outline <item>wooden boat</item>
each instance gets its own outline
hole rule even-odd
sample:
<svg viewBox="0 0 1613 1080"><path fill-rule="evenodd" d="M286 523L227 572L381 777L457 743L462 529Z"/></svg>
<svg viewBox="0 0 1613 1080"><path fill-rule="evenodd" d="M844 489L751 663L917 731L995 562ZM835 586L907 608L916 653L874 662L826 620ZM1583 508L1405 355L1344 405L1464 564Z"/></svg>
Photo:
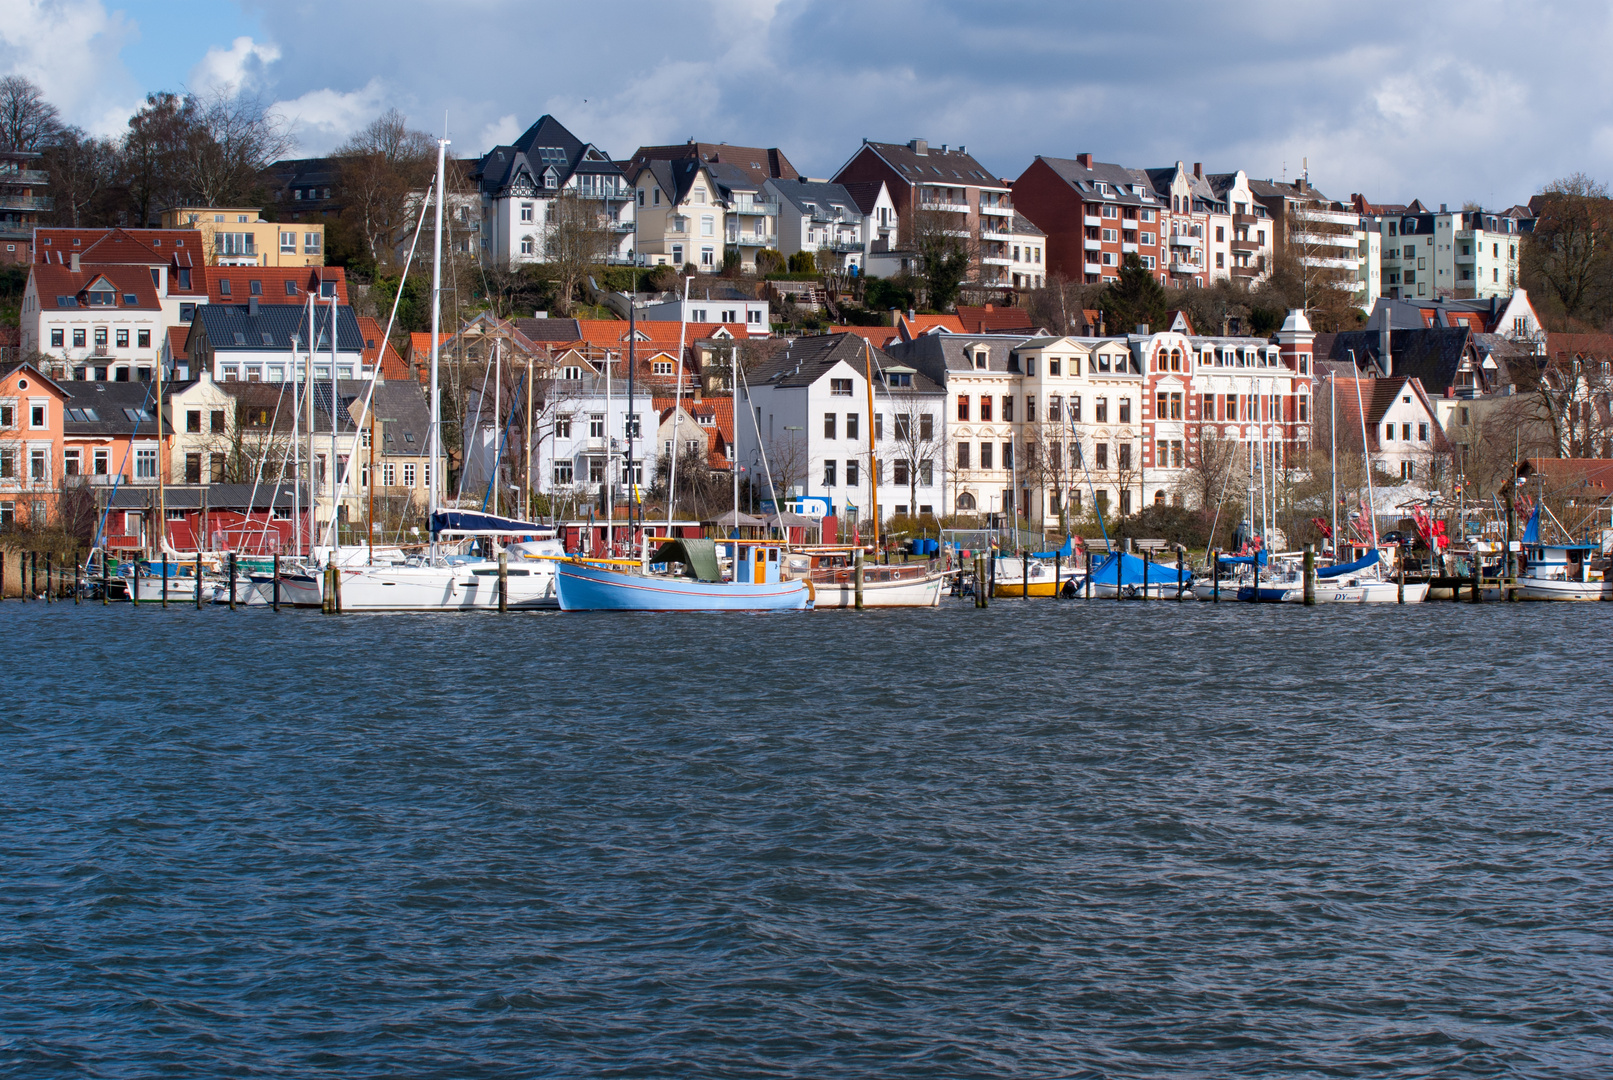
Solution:
<svg viewBox="0 0 1613 1080"><path fill-rule="evenodd" d="M645 555L641 561L569 559L555 564L555 585L562 611L764 611L803 610L811 607L812 587L809 579L784 580L781 575L780 541L729 541L736 550L731 578L724 580L719 569L715 542L709 539L649 537L645 541ZM662 541L651 555L650 542L658 539Z"/></svg>
<svg viewBox="0 0 1613 1080"><path fill-rule="evenodd" d="M1076 566L1066 565L1057 568L1051 559L1035 555L1027 559L1010 555L999 555L994 558L992 596L1000 598L1023 598L1027 596L1050 598L1073 581L1078 588L1084 583L1085 573Z"/></svg>
<svg viewBox="0 0 1613 1080"><path fill-rule="evenodd" d="M882 565L864 562L863 608L916 607L935 607L939 605L947 574L930 563ZM815 608L851 609L856 607L855 569L855 546L826 546L800 549L785 556L787 575L791 578L803 578L811 582Z"/></svg>

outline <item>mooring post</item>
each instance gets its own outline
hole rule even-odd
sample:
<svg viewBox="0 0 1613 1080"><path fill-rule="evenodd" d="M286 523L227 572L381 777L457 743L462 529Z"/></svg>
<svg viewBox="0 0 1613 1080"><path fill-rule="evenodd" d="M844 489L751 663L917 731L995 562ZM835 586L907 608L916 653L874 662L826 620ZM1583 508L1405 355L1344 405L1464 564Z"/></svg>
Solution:
<svg viewBox="0 0 1613 1080"><path fill-rule="evenodd" d="M168 572L168 556L164 550L162 560L162 598L161 605L164 610L167 606L169 573Z"/></svg>
<svg viewBox="0 0 1613 1080"><path fill-rule="evenodd" d="M1219 564L1220 556L1219 549L1210 549L1210 567L1212 578L1211 590L1213 603L1219 603Z"/></svg>
<svg viewBox="0 0 1613 1080"><path fill-rule="evenodd" d="M1151 555L1149 551L1144 551L1142 554L1143 567L1142 572L1142 599L1146 601L1149 598L1148 594L1149 582L1149 572L1151 560Z"/></svg>
<svg viewBox="0 0 1613 1080"><path fill-rule="evenodd" d="M201 610L202 606L202 557L199 547L196 554L194 571L196 587L196 593L195 606L196 610ZM232 586L232 600L233 598L233 584Z"/></svg>
<svg viewBox="0 0 1613 1080"><path fill-rule="evenodd" d="M237 572L236 555L234 551L227 553L227 566L228 610L235 611L237 580ZM200 561L198 557L198 566Z"/></svg>
<svg viewBox="0 0 1613 1080"><path fill-rule="evenodd" d="M272 589L272 610L278 613L280 605L280 556L277 551L273 556L273 563L272 570L273 574Z"/></svg>
<svg viewBox="0 0 1613 1080"><path fill-rule="evenodd" d="M52 570L53 566L52 553L47 552L45 558L46 563L45 582L45 597L47 605L52 602L52 591L53 581Z"/></svg>
<svg viewBox="0 0 1613 1080"><path fill-rule="evenodd" d="M331 567L333 613L339 615L343 613L341 572L339 565L333 563Z"/></svg>
<svg viewBox="0 0 1613 1080"><path fill-rule="evenodd" d="M1481 598L1482 572L1482 555L1475 549L1473 553L1471 588L1471 602L1476 604L1480 602Z"/></svg>
<svg viewBox="0 0 1613 1080"><path fill-rule="evenodd" d="M75 548L74 553L73 601L76 607L81 601L81 568L80 551Z"/></svg>
<svg viewBox="0 0 1613 1080"><path fill-rule="evenodd" d="M328 565L321 569L321 613L329 615L332 610L332 592L330 586L330 569Z"/></svg>
<svg viewBox="0 0 1613 1080"><path fill-rule="evenodd" d="M500 614L507 613L508 607L508 572L507 551L500 551L498 557L498 609Z"/></svg>
<svg viewBox="0 0 1613 1080"><path fill-rule="evenodd" d="M1084 584L1085 589L1086 599L1090 600L1092 597L1093 583L1092 579L1095 563L1095 558L1092 552L1088 551L1086 557L1086 576Z"/></svg>
<svg viewBox="0 0 1613 1080"><path fill-rule="evenodd" d="M1028 600L1030 597L1030 590L1028 570L1028 552L1022 550L1021 554L1022 564L1022 578L1023 594L1022 598Z"/></svg>
<svg viewBox="0 0 1613 1080"><path fill-rule="evenodd" d="M1303 563L1303 606L1316 606L1316 575L1315 552L1314 544L1307 543L1304 550Z"/></svg>
<svg viewBox="0 0 1613 1080"><path fill-rule="evenodd" d="M1177 553L1177 594L1176 598L1179 603L1184 599L1183 594L1183 579L1185 550L1179 543Z"/></svg>
<svg viewBox="0 0 1613 1080"><path fill-rule="evenodd" d="M1397 604L1405 604L1405 561L1402 553L1397 561Z"/></svg>
<svg viewBox="0 0 1613 1080"><path fill-rule="evenodd" d="M101 594L103 607L109 603L109 559L107 551L103 546L101 560Z"/></svg>

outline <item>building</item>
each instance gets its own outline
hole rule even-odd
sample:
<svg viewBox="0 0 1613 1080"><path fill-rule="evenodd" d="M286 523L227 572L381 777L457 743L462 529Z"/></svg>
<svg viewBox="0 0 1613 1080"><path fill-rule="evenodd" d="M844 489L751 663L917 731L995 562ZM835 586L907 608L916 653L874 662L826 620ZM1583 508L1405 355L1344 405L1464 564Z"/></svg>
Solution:
<svg viewBox="0 0 1613 1080"><path fill-rule="evenodd" d="M1364 228L1359 214L1347 205L1331 199L1311 186L1306 176L1291 182L1250 180L1249 189L1270 215L1278 252L1287 254L1309 281L1350 291L1355 306L1370 311L1377 300L1381 286L1381 244L1374 239L1376 232Z"/></svg>
<svg viewBox="0 0 1613 1080"><path fill-rule="evenodd" d="M1171 245L1173 253L1189 254L1185 234L1202 235L1204 242L1203 270L1206 281L1229 279L1252 285L1264 280L1274 268L1275 229L1265 206L1254 197L1247 176L1241 169L1231 173L1205 174L1200 163L1194 163L1189 204L1194 220L1173 225Z"/></svg>
<svg viewBox="0 0 1613 1080"><path fill-rule="evenodd" d="M876 492L881 517L948 514L944 388L888 354L870 348L855 334L835 334L793 339L748 374L748 391L742 388L739 406L754 416L736 420L735 462L750 468L752 477L771 475L775 496L818 496L827 500L837 516L854 522L870 518ZM875 382L871 416L867 372L872 366ZM875 451L870 456L870 427Z"/></svg>
<svg viewBox="0 0 1613 1080"><path fill-rule="evenodd" d="M1008 241L1002 242L998 249L1007 259L996 264L997 274L992 274L986 259L982 258L982 285L994 288L1000 287L1009 291L1021 291L1039 288L1044 284L1046 272L1045 259L1045 234L1027 218L1016 212L1013 216Z"/></svg>
<svg viewBox="0 0 1613 1080"><path fill-rule="evenodd" d="M69 265L32 265L20 310L23 353L37 351L50 357L45 363L60 380L146 381L152 378L166 337L164 302L154 281L166 280L155 271L136 264L80 265L76 256Z"/></svg>
<svg viewBox="0 0 1613 1080"><path fill-rule="evenodd" d="M1013 207L1008 184L991 174L961 146L932 148L926 139L914 139L903 145L866 141L832 177L832 182L850 187L860 183L883 183L888 191L896 218L910 229L915 213L933 215L938 227L974 239L982 258L1006 258L1002 245L1012 245ZM900 266L889 259L874 260L873 273L899 272ZM984 276L986 263L977 262L970 275L977 284Z"/></svg>
<svg viewBox="0 0 1613 1080"><path fill-rule="evenodd" d="M309 341L313 342L312 374L315 381L331 379L333 358L337 379L368 378L370 373L365 364L366 341L349 306L337 306L335 354L332 358L330 304L294 304L271 304L249 297L245 303L203 305L198 310L186 343L194 371L207 370L215 380L228 383L236 381L278 383L296 380L308 363Z"/></svg>
<svg viewBox="0 0 1613 1080"><path fill-rule="evenodd" d="M30 261L30 244L40 213L53 210L55 200L42 193L48 189L49 175L38 167L41 157L40 153L15 150L0 151L0 264L22 264Z"/></svg>
<svg viewBox="0 0 1613 1080"><path fill-rule="evenodd" d="M1134 254L1162 284L1170 284L1168 229L1171 217L1169 197L1160 195L1146 172L1096 160L1085 152L1072 159L1038 156L1013 184L1014 206L1046 234L1045 272L1093 285L1116 279L1126 256Z"/></svg>
<svg viewBox="0 0 1613 1080"><path fill-rule="evenodd" d="M730 251L744 272L755 273L757 251L778 248L780 203L766 191L767 180L756 181L747 170L734 165L685 157L672 160L651 158L630 166L629 179L635 190L635 249L644 265L695 266L700 273L716 273Z"/></svg>
<svg viewBox="0 0 1613 1080"><path fill-rule="evenodd" d="M0 529L14 526L44 528L55 520L58 490L63 478L78 474L66 471L73 460L64 454L67 409L73 398L67 389L29 363L11 363L0 374Z"/></svg>
<svg viewBox="0 0 1613 1080"><path fill-rule="evenodd" d="M770 304L766 297L759 299L749 290L722 283L690 285L687 300L681 292L664 294L658 298L640 303L636 318L653 322L684 322L698 324L720 323L729 325L742 324L750 337L767 337L771 331Z"/></svg>
<svg viewBox="0 0 1613 1080"><path fill-rule="evenodd" d="M258 207L174 207L162 211L160 221L163 230L187 229L199 231L206 265L279 267L284 266L324 266L324 223L311 221L276 222L263 220Z"/></svg>
<svg viewBox="0 0 1613 1080"><path fill-rule="evenodd" d="M118 266L145 267L152 277L162 309L164 326L187 325L196 305L206 302L205 266L201 237L193 230L128 229L116 228L76 229L40 227L34 235L34 264L61 267Z"/></svg>
<svg viewBox="0 0 1613 1080"><path fill-rule="evenodd" d="M564 196L577 198L596 208L609 237L606 258L616 263L631 258L634 215L627 172L604 151L579 139L551 115L544 115L511 144L494 147L479 160L471 174L481 201L480 243L484 264L506 268L547 259L547 241L556 200Z"/></svg>
<svg viewBox="0 0 1613 1080"><path fill-rule="evenodd" d="M867 230L867 215L848 189L844 185L798 180L768 180L765 191L779 204L777 249L786 257L804 251L814 254L816 269L820 272L857 272L862 268L870 242ZM890 200L882 185L866 185L880 189L873 198ZM892 205L887 212L894 217Z"/></svg>
<svg viewBox="0 0 1613 1080"><path fill-rule="evenodd" d="M1329 396L1336 404L1340 436L1350 435L1352 444L1359 442L1363 413L1368 452L1375 470L1408 483L1436 484L1452 448L1443 431L1434 407L1418 378L1402 376L1358 379L1330 376L1319 392Z"/></svg>
<svg viewBox="0 0 1613 1080"><path fill-rule="evenodd" d="M296 222L325 218L341 212L340 189L341 160L333 157L279 160L264 169L262 176L276 205L276 217L283 222Z"/></svg>
<svg viewBox="0 0 1613 1080"><path fill-rule="evenodd" d="M83 482L103 493L115 485L140 490L140 500L150 499L150 510L131 513L127 522L108 522L106 531L135 537L127 546L145 549L156 541L155 489L170 479L170 449L173 432L169 424L159 417L155 384L95 381L75 385L76 394L66 405L63 436L63 474L83 476Z"/></svg>
<svg viewBox="0 0 1613 1080"><path fill-rule="evenodd" d="M1379 246L1383 295L1396 299L1433 298L1476 299L1511 296L1518 283L1518 260L1523 220L1511 213L1479 209L1450 210L1442 203L1437 213L1429 211L1417 200L1406 206L1373 206L1358 194L1352 197L1352 207L1360 213L1363 226Z"/></svg>

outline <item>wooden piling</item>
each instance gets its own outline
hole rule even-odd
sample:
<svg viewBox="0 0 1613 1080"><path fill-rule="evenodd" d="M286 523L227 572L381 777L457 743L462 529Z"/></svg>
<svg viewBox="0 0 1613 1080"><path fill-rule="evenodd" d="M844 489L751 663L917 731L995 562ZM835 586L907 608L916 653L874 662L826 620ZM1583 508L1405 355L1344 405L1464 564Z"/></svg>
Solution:
<svg viewBox="0 0 1613 1080"><path fill-rule="evenodd" d="M280 556L278 552L273 555L272 610L278 613L280 605Z"/></svg>
<svg viewBox="0 0 1613 1080"><path fill-rule="evenodd" d="M53 562L51 553L47 552L45 558L46 567L45 578L45 599L48 606L52 601L52 596L53 574L52 575Z"/></svg>
<svg viewBox="0 0 1613 1080"><path fill-rule="evenodd" d="M1062 598L1061 581L1061 554L1055 551L1055 576L1053 597L1056 599Z"/></svg>
<svg viewBox="0 0 1613 1080"><path fill-rule="evenodd" d="M341 590L341 575L339 565L332 564L331 569L332 595L333 613L339 615L343 613L343 608Z"/></svg>
<svg viewBox="0 0 1613 1080"><path fill-rule="evenodd" d="M236 555L233 551L226 555L227 564L228 610L235 611L237 580L237 572Z"/></svg>
<svg viewBox="0 0 1613 1080"><path fill-rule="evenodd" d="M1397 604L1405 604L1405 570L1404 559L1403 557L1398 560L1397 567Z"/></svg>
<svg viewBox="0 0 1613 1080"><path fill-rule="evenodd" d="M169 578L168 567L168 557L165 551L162 558L162 592L161 607L166 610L168 598L168 582Z"/></svg>
<svg viewBox="0 0 1613 1080"><path fill-rule="evenodd" d="M498 611L502 614L507 613L508 607L508 572L507 551L500 551L498 557Z"/></svg>
<svg viewBox="0 0 1613 1080"><path fill-rule="evenodd" d="M1148 593L1149 583L1149 573L1151 558L1150 552L1144 551L1142 555L1143 568L1142 569L1142 589L1141 598L1146 601L1149 597Z"/></svg>
<svg viewBox="0 0 1613 1080"><path fill-rule="evenodd" d="M1184 562L1184 549L1178 544L1177 559L1177 594L1176 598L1178 602L1183 601L1184 584L1183 580Z"/></svg>
<svg viewBox="0 0 1613 1080"><path fill-rule="evenodd" d="M1220 554L1219 549L1212 548L1210 552L1210 564L1212 579L1211 591L1212 595L1212 603L1219 603L1219 564Z"/></svg>
<svg viewBox="0 0 1613 1080"><path fill-rule="evenodd" d="M101 593L102 603L105 607L109 602L109 559L107 551L103 546L102 551L101 574Z"/></svg>
<svg viewBox="0 0 1613 1080"><path fill-rule="evenodd" d="M1028 552L1022 551L1021 555L1022 563L1022 598L1026 600L1030 598L1028 567Z"/></svg>
<svg viewBox="0 0 1613 1080"><path fill-rule="evenodd" d="M321 569L321 613L327 615L332 612L332 592L330 586L330 567L327 565Z"/></svg>
<svg viewBox="0 0 1613 1080"><path fill-rule="evenodd" d="M199 611L202 607L202 555L198 548L195 560L195 574L196 588L195 609ZM231 599L233 602L233 582L231 588Z"/></svg>
<svg viewBox="0 0 1613 1080"><path fill-rule="evenodd" d="M1095 565L1095 558L1092 552L1087 551L1087 560L1085 586L1086 599L1090 600L1092 597L1093 583L1092 578Z"/></svg>
<svg viewBox="0 0 1613 1080"><path fill-rule="evenodd" d="M1477 605L1481 600L1482 570L1482 558L1480 553L1475 549L1473 553L1471 585L1471 602Z"/></svg>
<svg viewBox="0 0 1613 1080"><path fill-rule="evenodd" d="M73 597L73 601L76 607L81 601L81 571L82 567L79 550L75 549L74 556Z"/></svg>
<svg viewBox="0 0 1613 1080"><path fill-rule="evenodd" d="M1303 606L1316 606L1316 578L1315 549L1314 544L1307 543L1305 547L1303 561Z"/></svg>

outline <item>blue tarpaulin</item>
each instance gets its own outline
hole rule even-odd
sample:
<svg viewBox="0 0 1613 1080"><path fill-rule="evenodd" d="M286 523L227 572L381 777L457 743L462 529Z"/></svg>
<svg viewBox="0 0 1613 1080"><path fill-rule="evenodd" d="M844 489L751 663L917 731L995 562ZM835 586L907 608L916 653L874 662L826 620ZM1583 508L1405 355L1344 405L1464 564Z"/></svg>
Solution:
<svg viewBox="0 0 1613 1080"><path fill-rule="evenodd" d="M1351 563L1319 568L1315 574L1320 581L1354 573L1368 569L1379 562L1379 553L1375 548L1368 556Z"/></svg>
<svg viewBox="0 0 1613 1080"><path fill-rule="evenodd" d="M1051 559L1055 557L1069 558L1073 553L1073 545L1071 536L1067 536L1065 541L1062 547L1054 551L1038 552L1032 553L1033 557L1047 559Z"/></svg>
<svg viewBox="0 0 1613 1080"><path fill-rule="evenodd" d="M1540 508L1537 503L1524 529L1521 542L1526 545L1539 545L1539 526Z"/></svg>
<svg viewBox="0 0 1613 1080"><path fill-rule="evenodd" d="M1263 566L1268 562L1267 552L1262 549L1253 555L1245 556L1233 556L1221 555L1218 560L1222 566L1257 564Z"/></svg>
<svg viewBox="0 0 1613 1080"><path fill-rule="evenodd" d="M548 535L553 532L548 526L472 511L449 510L436 512L431 519L430 529L433 534L449 531L465 533L478 533L502 535Z"/></svg>
<svg viewBox="0 0 1613 1080"><path fill-rule="evenodd" d="M1114 585L1116 578L1116 559L1120 560L1119 569L1122 585L1142 585L1144 578L1144 558L1113 551L1095 566L1091 576L1093 583L1099 585ZM1150 585L1177 582L1177 566L1154 563L1147 568L1147 579ZM1181 580L1185 584L1192 579L1184 567Z"/></svg>

